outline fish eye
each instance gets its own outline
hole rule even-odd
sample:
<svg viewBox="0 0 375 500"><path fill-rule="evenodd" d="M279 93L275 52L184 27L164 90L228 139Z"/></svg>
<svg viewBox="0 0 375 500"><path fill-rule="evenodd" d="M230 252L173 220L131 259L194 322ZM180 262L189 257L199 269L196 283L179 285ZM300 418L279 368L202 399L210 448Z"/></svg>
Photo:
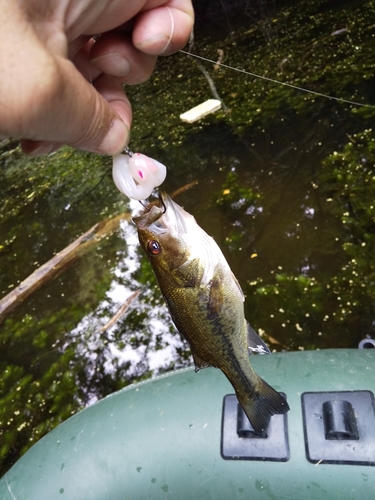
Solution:
<svg viewBox="0 0 375 500"><path fill-rule="evenodd" d="M159 243L155 240L149 240L147 244L147 250L150 254L155 255L155 256L160 254L161 250L161 247Z"/></svg>

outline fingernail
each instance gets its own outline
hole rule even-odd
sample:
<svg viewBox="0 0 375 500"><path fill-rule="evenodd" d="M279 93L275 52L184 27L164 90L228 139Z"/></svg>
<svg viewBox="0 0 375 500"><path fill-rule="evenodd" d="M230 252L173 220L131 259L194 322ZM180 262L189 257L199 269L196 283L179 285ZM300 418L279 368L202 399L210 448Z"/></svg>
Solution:
<svg viewBox="0 0 375 500"><path fill-rule="evenodd" d="M158 35L148 38L136 44L136 49L147 52L148 54L157 55L161 55L166 49L170 43L170 37L165 34L158 34Z"/></svg>
<svg viewBox="0 0 375 500"><path fill-rule="evenodd" d="M129 140L129 130L127 126L119 119L115 119L112 123L110 128L107 134L102 141L96 151L103 154L107 154L111 155L118 154L123 151L127 144Z"/></svg>
<svg viewBox="0 0 375 500"><path fill-rule="evenodd" d="M129 61L123 56L119 52L114 52L92 59L91 62L93 64L105 73L114 76L120 77L124 77L129 75L131 69Z"/></svg>

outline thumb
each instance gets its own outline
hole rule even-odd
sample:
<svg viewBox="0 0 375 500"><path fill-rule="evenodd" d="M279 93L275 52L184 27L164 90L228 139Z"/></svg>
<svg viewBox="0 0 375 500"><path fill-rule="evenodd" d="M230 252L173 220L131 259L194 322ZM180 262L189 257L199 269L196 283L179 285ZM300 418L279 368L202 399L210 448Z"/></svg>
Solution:
<svg viewBox="0 0 375 500"><path fill-rule="evenodd" d="M28 154L37 155L43 154L58 148L63 144L84 150L113 155L122 151L129 141L129 131L131 123L131 106L125 94L121 83L107 75L101 75L92 85L88 82L70 61L60 57L53 67L54 72L42 81L47 82L42 89L37 89L33 98L32 113L29 117L31 133L25 134L21 142L23 151Z"/></svg>

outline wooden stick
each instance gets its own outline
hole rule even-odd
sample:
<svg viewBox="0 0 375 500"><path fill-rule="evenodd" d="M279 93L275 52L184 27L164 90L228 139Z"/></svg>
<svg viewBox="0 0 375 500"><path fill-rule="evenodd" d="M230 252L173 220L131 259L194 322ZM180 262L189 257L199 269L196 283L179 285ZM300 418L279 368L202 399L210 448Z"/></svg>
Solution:
<svg viewBox="0 0 375 500"><path fill-rule="evenodd" d="M115 217L109 218L94 225L86 232L47 262L37 269L8 294L0 300L0 325L8 315L13 310L37 290L47 283L51 281L64 271L74 262L81 257L84 252L103 237L115 231L119 228L120 221L124 220L131 221L131 213L122 213ZM194 181L178 189L171 194L172 198L196 185L198 181Z"/></svg>
<svg viewBox="0 0 375 500"><path fill-rule="evenodd" d="M136 290L138 291L133 292L125 301L123 305L119 308L112 318L102 327L98 330L97 330L96 334L100 334L102 333L114 325L125 313L128 309L132 303L138 296L140 292L140 290Z"/></svg>
<svg viewBox="0 0 375 500"><path fill-rule="evenodd" d="M55 278L66 269L94 244L95 244L104 236L118 229L121 220L130 220L131 216L129 213L123 213L113 218L109 218L94 225L86 232L47 262L38 268L0 301L0 325L10 312L38 289Z"/></svg>

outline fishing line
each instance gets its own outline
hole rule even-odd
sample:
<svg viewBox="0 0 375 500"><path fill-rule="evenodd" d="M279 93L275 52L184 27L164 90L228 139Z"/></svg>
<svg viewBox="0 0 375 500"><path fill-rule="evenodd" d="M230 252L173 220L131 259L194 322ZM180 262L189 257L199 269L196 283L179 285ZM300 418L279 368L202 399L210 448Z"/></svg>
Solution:
<svg viewBox="0 0 375 500"><path fill-rule="evenodd" d="M182 50L180 52L189 56L211 63L216 66L221 66L228 69L251 76L257 78L262 79L268 81L272 83L281 85L297 90L315 95L319 97L329 98L328 99L361 107L375 108L375 106L345 99L328 95L311 90L288 83L279 81L274 79L253 73L246 70L230 66L219 61L215 61L193 53Z"/></svg>
<svg viewBox="0 0 375 500"><path fill-rule="evenodd" d="M174 18L171 11L169 7L165 7L168 11L170 18L171 24L171 28L170 32L169 39L166 45L163 49L158 55L161 55L166 52L172 40L172 39L174 32L175 26L174 22Z"/></svg>

